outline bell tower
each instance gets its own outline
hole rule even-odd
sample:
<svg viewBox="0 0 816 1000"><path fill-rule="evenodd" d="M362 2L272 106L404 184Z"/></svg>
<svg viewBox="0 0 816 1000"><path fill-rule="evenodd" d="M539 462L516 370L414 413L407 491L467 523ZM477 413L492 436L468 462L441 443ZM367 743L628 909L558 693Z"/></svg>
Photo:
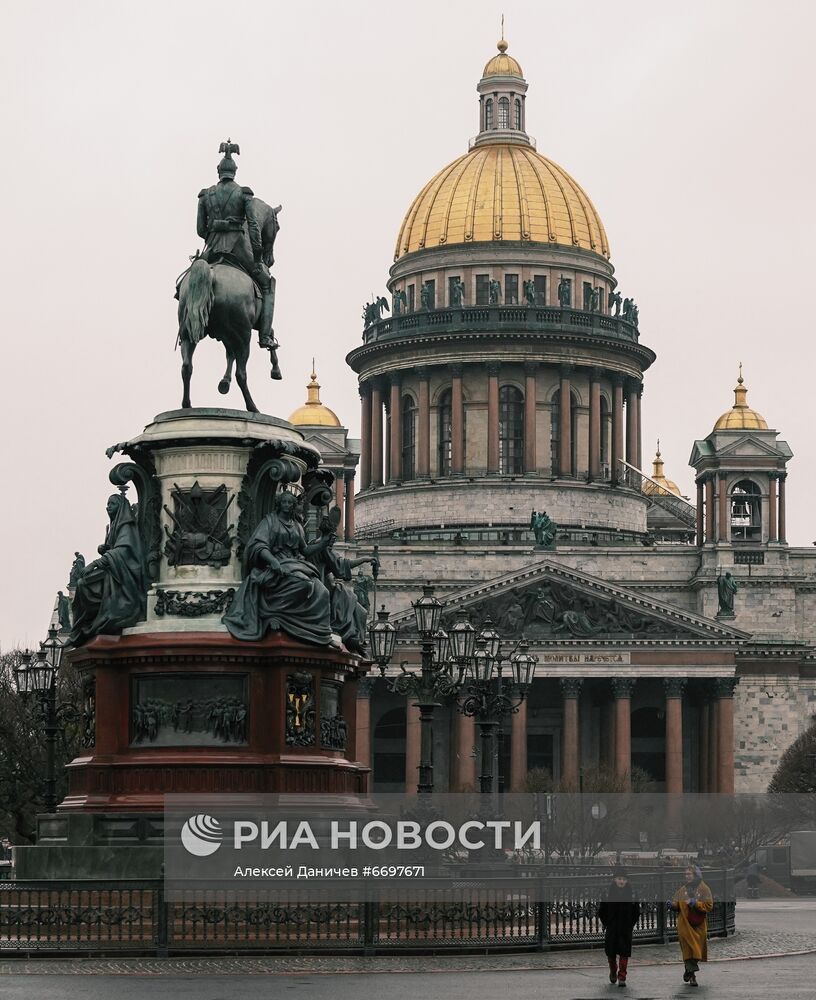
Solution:
<svg viewBox="0 0 816 1000"><path fill-rule="evenodd" d="M734 391L735 400L732 408L722 414L707 437L694 443L690 461L696 472L698 524L698 545L705 550L733 548L735 563L764 563L766 549L786 546L786 466L793 453L786 441L779 440L779 432L770 428L764 418L747 404L747 391L740 364L739 376Z"/></svg>

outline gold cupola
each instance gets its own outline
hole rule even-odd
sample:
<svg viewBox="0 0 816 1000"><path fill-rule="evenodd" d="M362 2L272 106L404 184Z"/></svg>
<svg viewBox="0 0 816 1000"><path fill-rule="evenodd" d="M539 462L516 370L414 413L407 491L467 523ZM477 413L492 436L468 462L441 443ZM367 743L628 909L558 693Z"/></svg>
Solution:
<svg viewBox="0 0 816 1000"><path fill-rule="evenodd" d="M742 364L740 363L737 384L734 389L735 401L732 408L721 415L714 425L714 431L727 430L768 430L767 421L756 411L748 406L747 399L747 391L742 374Z"/></svg>
<svg viewBox="0 0 816 1000"><path fill-rule="evenodd" d="M317 380L313 358L313 363L310 381L307 385L307 400L305 404L294 411L289 418L289 422L296 426L312 426L341 427L341 422L333 411L322 403L320 399L320 384Z"/></svg>
<svg viewBox="0 0 816 1000"><path fill-rule="evenodd" d="M664 469L664 463L661 455L659 438L657 444L656 452L653 462L653 468L651 476L651 482L647 481L643 483L642 492L645 494L655 494L659 493L658 487L679 497L682 496L679 487L665 476Z"/></svg>
<svg viewBox="0 0 816 1000"><path fill-rule="evenodd" d="M395 261L415 252L433 248L499 242L558 245L586 250L610 258L610 249L603 224L587 193L562 167L538 153L526 130L526 94L528 87L518 62L507 53L507 42L502 38L498 44L499 54L490 59L476 88L479 95L479 132L471 141L469 151L439 171L420 191L406 213L395 246Z"/></svg>

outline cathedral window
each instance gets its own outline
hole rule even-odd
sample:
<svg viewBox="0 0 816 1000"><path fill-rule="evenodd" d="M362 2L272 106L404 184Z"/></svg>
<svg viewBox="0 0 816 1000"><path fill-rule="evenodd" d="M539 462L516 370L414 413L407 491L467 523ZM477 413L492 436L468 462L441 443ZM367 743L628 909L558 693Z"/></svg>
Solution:
<svg viewBox="0 0 816 1000"><path fill-rule="evenodd" d="M560 473L559 457L560 453L560 388L554 392L550 405L551 419L551 468L553 476ZM570 468L566 472L570 475L576 475L577 463L577 408L578 402L574 392L571 395L570 422L570 441L571 445Z"/></svg>
<svg viewBox="0 0 816 1000"><path fill-rule="evenodd" d="M407 308L408 312L413 312L415 308L415 285L410 283L407 287Z"/></svg>
<svg viewBox="0 0 816 1000"><path fill-rule="evenodd" d="M519 282L519 278L518 274L507 274L505 277L505 283L504 300L505 304L518 304Z"/></svg>
<svg viewBox="0 0 816 1000"><path fill-rule="evenodd" d="M506 97L501 97L498 102L498 127L501 129L505 129L509 128L509 118L510 114L509 107L509 99Z"/></svg>
<svg viewBox="0 0 816 1000"><path fill-rule="evenodd" d="M452 449L452 395L451 390L447 389L440 396L438 406L438 470L440 476L449 475L451 471Z"/></svg>
<svg viewBox="0 0 816 1000"><path fill-rule="evenodd" d="M514 128L517 130L522 130L522 125L521 102L517 97L514 102Z"/></svg>
<svg viewBox="0 0 816 1000"><path fill-rule="evenodd" d="M761 505L761 491L757 484L749 480L741 480L733 487L730 506L731 536L731 541L762 541Z"/></svg>
<svg viewBox="0 0 816 1000"><path fill-rule="evenodd" d="M547 304L546 291L546 276L542 275L534 275L534 285L537 305L543 306Z"/></svg>
<svg viewBox="0 0 816 1000"><path fill-rule="evenodd" d="M401 429L402 439L401 443L402 459L402 480L408 480L413 479L415 475L416 455L416 418L417 410L412 396L406 394L402 401L402 416Z"/></svg>
<svg viewBox="0 0 816 1000"><path fill-rule="evenodd" d="M485 103L485 130L489 130L493 128L493 102L492 98L488 98Z"/></svg>
<svg viewBox="0 0 816 1000"><path fill-rule="evenodd" d="M502 386L499 395L499 470L502 475L518 475L523 473L524 413L524 402L522 393L518 388L511 386Z"/></svg>
<svg viewBox="0 0 816 1000"><path fill-rule="evenodd" d="M476 305L488 305L490 297L490 274L476 274Z"/></svg>

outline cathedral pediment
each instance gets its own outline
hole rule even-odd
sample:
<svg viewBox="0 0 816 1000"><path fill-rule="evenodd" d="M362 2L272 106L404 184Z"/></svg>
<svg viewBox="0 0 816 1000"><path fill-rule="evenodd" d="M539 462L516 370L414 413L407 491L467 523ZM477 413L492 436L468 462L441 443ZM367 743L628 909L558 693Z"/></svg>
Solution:
<svg viewBox="0 0 816 1000"><path fill-rule="evenodd" d="M607 641L613 640L736 641L748 638L749 634L646 597L637 593L551 562L539 563L524 570L504 576L463 591L445 602L442 625L446 630L454 623L460 610L466 610L474 627L480 629L488 617L503 638L517 638L523 633L530 641L562 643L566 640ZM412 612L404 612L393 619L403 636L408 637L416 628Z"/></svg>
<svg viewBox="0 0 816 1000"><path fill-rule="evenodd" d="M767 434L763 437L753 434L747 434L734 441L729 442L718 449L718 456L741 457L771 457L775 459L780 457L780 450L777 446L775 441L768 440Z"/></svg>

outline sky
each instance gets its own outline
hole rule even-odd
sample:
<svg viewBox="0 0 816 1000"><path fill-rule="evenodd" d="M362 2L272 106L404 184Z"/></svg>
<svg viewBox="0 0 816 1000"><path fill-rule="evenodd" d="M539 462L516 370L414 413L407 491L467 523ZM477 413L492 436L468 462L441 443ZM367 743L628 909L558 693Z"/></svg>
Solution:
<svg viewBox="0 0 816 1000"><path fill-rule="evenodd" d="M812 98L816 85L812 48L816 10L801 0L685 0L684 4L638 0L412 2L409 6L363 0L217 3L210 0L83 0L3 3L0 68L2 159L0 470L0 546L5 562L0 618L1 650L43 639L56 591L65 585L75 549L91 558L105 534L110 444L136 436L158 412L178 407L181 395L173 283L201 243L195 233L196 193L216 180L219 143L229 136L241 144L238 179L271 205L283 204L276 247L276 329L284 382L268 379L268 355L254 349L249 384L261 410L285 417L303 402L313 354L325 401L359 437L359 397L344 355L360 342L362 305L384 289L402 216L428 178L463 152L477 128L476 84L497 40L503 11L510 53L519 59L529 83L526 121L540 152L568 170L588 192L605 223L621 290L639 302L641 339L659 355L644 383L644 455L659 435L667 474L692 496L691 446L732 403L738 362L743 361L749 401L794 449L788 482L788 538L794 545L812 545L811 499L816 493L812 288L816 223ZM215 389L224 364L221 347L210 341L196 352L192 404L241 406L237 388L225 399Z"/></svg>

